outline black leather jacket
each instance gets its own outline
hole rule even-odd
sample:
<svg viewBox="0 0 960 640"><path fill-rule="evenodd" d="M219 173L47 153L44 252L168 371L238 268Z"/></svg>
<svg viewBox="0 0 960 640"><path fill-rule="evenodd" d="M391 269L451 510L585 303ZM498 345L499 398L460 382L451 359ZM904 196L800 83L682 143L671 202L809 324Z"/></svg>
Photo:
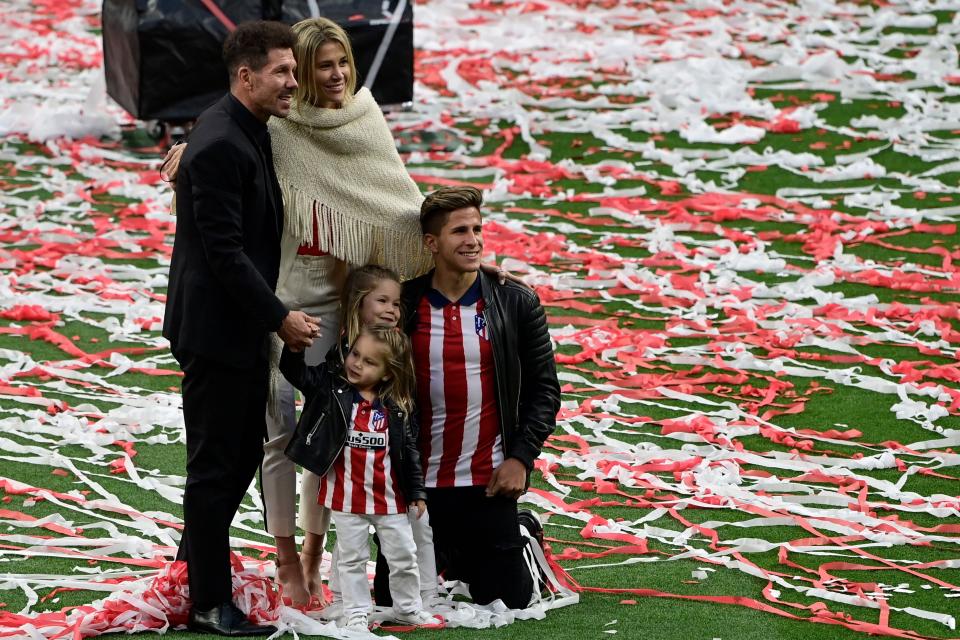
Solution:
<svg viewBox="0 0 960 640"><path fill-rule="evenodd" d="M296 431L308 434L312 441L311 450L316 451L316 466L313 471L323 476L338 458L345 444L355 391L351 384L341 376L342 366L339 349L335 345L328 355L329 361L316 366L306 366L302 352L294 353L285 347L281 355L280 370L289 382L304 394L305 404ZM398 478L403 496L409 502L426 499L419 453L416 444L416 427L415 418L395 406L387 404L390 462L398 471Z"/></svg>
<svg viewBox="0 0 960 640"><path fill-rule="evenodd" d="M484 303L484 318L493 349L498 411L505 458L516 458L526 466L529 474L546 438L554 431L560 403L560 392L553 351L547 327L545 314L536 294L522 285L510 281L502 285L492 276L480 271L481 293ZM405 331L411 335L417 325L417 310L420 299L431 289L432 272L403 284L403 306L406 313Z"/></svg>

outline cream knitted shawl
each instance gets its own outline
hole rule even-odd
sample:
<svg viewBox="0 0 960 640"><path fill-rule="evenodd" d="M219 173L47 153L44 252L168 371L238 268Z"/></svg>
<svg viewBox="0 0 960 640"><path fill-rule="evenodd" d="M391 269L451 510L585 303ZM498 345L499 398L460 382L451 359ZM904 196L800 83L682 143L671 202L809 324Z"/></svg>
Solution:
<svg viewBox="0 0 960 640"><path fill-rule="evenodd" d="M286 119L272 118L269 122L275 168L283 195L285 215L285 236L299 244L313 242L314 220L317 225L320 249L354 266L375 263L394 269L405 280L426 272L432 265L431 255L423 247L419 225L419 212L423 197L403 164L386 121L368 89L364 88L356 93L354 99L339 109L325 109L306 104L295 106Z"/></svg>

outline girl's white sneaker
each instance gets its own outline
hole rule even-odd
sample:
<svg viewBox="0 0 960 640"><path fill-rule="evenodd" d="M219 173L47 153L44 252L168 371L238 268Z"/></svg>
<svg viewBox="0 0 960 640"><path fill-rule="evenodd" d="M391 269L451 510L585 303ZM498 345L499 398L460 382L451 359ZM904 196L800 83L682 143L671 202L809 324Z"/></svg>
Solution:
<svg viewBox="0 0 960 640"><path fill-rule="evenodd" d="M395 621L401 622L417 626L422 626L438 624L442 622L442 620L421 609L411 612L404 613L394 610L393 617Z"/></svg>
<svg viewBox="0 0 960 640"><path fill-rule="evenodd" d="M343 628L352 631L360 631L365 632L369 631L369 625L367 616L364 614L352 614L343 626Z"/></svg>

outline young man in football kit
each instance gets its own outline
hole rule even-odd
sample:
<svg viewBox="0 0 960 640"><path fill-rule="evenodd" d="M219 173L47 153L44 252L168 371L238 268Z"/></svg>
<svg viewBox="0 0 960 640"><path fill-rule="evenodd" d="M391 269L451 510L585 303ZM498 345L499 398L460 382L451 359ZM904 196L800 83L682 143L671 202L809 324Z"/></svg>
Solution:
<svg viewBox="0 0 960 640"><path fill-rule="evenodd" d="M543 539L539 522L530 511L518 511L517 500L527 489L531 470L546 438L553 432L560 403L560 390L544 311L534 291L510 280L502 284L479 269L482 251L482 194L472 187L448 187L430 194L422 204L420 221L426 247L433 253L435 269L403 285L406 331L412 340L420 427L419 445L438 565L448 579L454 577L468 583L473 601L482 605L500 598L509 608L525 608L539 587L523 556L528 539L519 532L521 523L533 537Z"/></svg>

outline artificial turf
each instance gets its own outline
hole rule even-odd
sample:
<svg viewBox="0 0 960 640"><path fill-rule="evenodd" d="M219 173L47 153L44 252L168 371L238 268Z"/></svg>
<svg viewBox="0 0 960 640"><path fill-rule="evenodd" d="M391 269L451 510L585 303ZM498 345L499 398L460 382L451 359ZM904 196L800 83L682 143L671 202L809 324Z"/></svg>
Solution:
<svg viewBox="0 0 960 640"><path fill-rule="evenodd" d="M677 131L653 133L615 126L604 133L623 137L622 148L591 132L542 130L529 135L552 154L546 167L522 138L505 135L515 123L496 119L478 122L465 107L440 132L398 133L402 150L418 152L408 166L425 192L437 185L427 169L458 171L469 161L503 160L512 179L544 177L542 194L516 192L488 203L488 248L532 266L548 312L557 336L561 372L585 377L565 390L564 401L578 407L609 394L591 385L602 381L626 391L637 374L665 383L677 376L711 375L728 379L674 386L709 402L730 402L751 416L799 402L802 410L768 417L779 430L856 429L863 433L850 442L780 441L763 432L738 435L730 446L764 456L847 458L893 450L888 446L944 437L960 427L955 407L928 425L893 415L899 396L850 385L844 373L899 383L889 367L905 363L932 374L919 380L956 389L960 286L952 261L960 256L955 223L901 224L895 235L858 234L858 224L878 220L875 207L861 208L837 189L895 190L897 207L948 210L960 203L956 171L935 176L945 189L935 193L909 187L907 179L937 167L851 125L864 115L894 121L908 115L904 105L885 97L847 99L838 91L755 84L752 96L780 108L820 103L823 126L766 134L758 144L691 143ZM653 519L648 553L616 552L602 558L566 557L559 564L583 588L580 605L550 611L544 620L519 622L497 630L446 629L440 633L449 638L615 637L673 639L857 638L866 633L827 623L849 617L876 623L879 612L781 589L780 600L805 607L824 601L833 618L784 604L781 609L806 620L693 598L727 596L763 603L766 580L697 559L672 557L682 551L716 552L707 536L681 523L740 523L756 517L727 503L688 502L682 493L612 483L621 493L605 494L579 480L606 481L615 476L586 472L574 458L562 458L553 473L570 487L562 502L577 508L550 515L545 531L555 555L617 544L584 537L582 514L627 525L652 513L647 499L678 505L678 513ZM172 226L129 225L147 219L135 199L113 193L58 150L14 136L0 140L0 176L6 193L17 196L3 205L3 270L14 284L2 292L2 309L16 309L25 294L40 291L64 310L74 299L83 302L51 326L87 354L115 348L146 349L126 355L153 368L177 368L157 341L159 324L135 333L122 329L123 314L89 303L112 288L94 277L104 271L117 283L128 266L136 269L132 282L153 284L129 294L136 305L163 295L167 253L136 242L159 229L170 243ZM116 429L91 439L88 432L106 413L129 407L129 399L177 393L178 376L117 371L109 357L82 368L60 343L18 331L32 322L0 317L0 352L7 363L0 384L36 390L53 408L29 404L30 397L3 392L0 419L12 419L2 435L3 479L90 500L90 479L102 487L102 496L157 519L180 519L180 506L113 467L124 448ZM866 321L853 321L840 332L858 352L845 361L828 359L841 353L812 339L829 336L829 327L805 328L775 315L785 334L751 342L750 333L734 332L723 341L704 327L678 332L676 320L710 321L716 329L735 316L730 298L698 308L688 301L652 301L634 290L590 298L590 279L610 279L626 264L643 271L646 282L701 274L690 266L697 253L729 238L737 250L762 243L766 255L784 260L779 270L736 272L738 284L771 292L753 308L783 304L798 281L831 258L815 255L824 236L838 236L845 257L895 276L875 284L858 278L859 269L840 269L831 284L819 284L793 302L815 319L826 304L862 300L864 309L910 304L913 311L940 308L939 319L954 335L901 323L899 337ZM104 594L84 589L55 591L58 576L76 576L83 570L118 569L118 564L49 552L58 534L8 517L3 543L2 612L20 612L31 597L16 579L38 586L32 613L86 604ZM582 420L562 414L557 435L579 435L601 451L606 437L634 455L650 446L673 450L702 446L666 438L661 423L711 408L662 396L618 404L610 425L595 411ZM130 541L147 558L156 539L134 528L135 521L100 510L95 518L57 501L7 490L4 509L83 530L82 537ZM132 417L129 432L137 438L132 463L140 476L179 487L186 454L176 424L153 425L147 416ZM888 601L894 606L956 614L957 592L894 570L836 568L840 591L859 582L900 586ZM827 168L845 162L844 156L868 152L885 176L819 182L816 167L710 165L714 160L750 153L811 153ZM826 207L836 215L816 219L810 211L782 220L731 214L715 219L701 193L731 193L790 209L771 197L790 189L810 189L805 201L814 213ZM955 466L934 469L942 475L912 474L901 488L929 501L941 495L942 515L877 509L926 528L958 522L958 475ZM602 355L563 338L602 323L658 343L639 366L621 353ZM922 563L956 558L957 531L948 530L935 543L882 545L868 550L888 561ZM791 578L826 561L822 556L791 552L788 559L802 568L782 564L776 547L743 554L756 567ZM795 523L746 529L719 527L721 541L755 537L779 546L811 535ZM564 159L586 167L614 160L632 165L630 176L610 183L584 174L552 172ZM954 638L957 632L936 621L892 610L888 624L931 638ZM650 249L652 227L688 223L673 228L679 264ZM140 125L128 127L123 141L91 141L138 159L156 157L135 147L144 139ZM247 498L245 526L232 531L240 539L268 545L252 498ZM957 18L953 10L936 13L937 27L886 29L885 33L932 35ZM72 240L51 251L50 236L58 227L78 234L81 260L70 262ZM34 371L23 363L90 371L98 380L80 380ZM859 477L897 483L901 468L855 469ZM645 144L690 162L682 172L675 162L641 159ZM71 189L88 190L90 206L82 216L64 196ZM770 369L748 370L731 365L738 348ZM906 465L933 467L929 457L900 450L897 457ZM955 585L958 569L926 568L924 574ZM737 114L715 114L707 121L718 130L742 120ZM954 143L958 135L945 116L936 137ZM673 185L689 173L711 188L693 189ZM770 473L771 468L740 461L739 471ZM23 213L39 202L50 204L31 221ZM893 58L913 50L909 42L885 53ZM671 470L651 474L672 485L678 479ZM495 187L497 174L466 178ZM556 456L568 442L554 439L546 451ZM832 559L868 563L848 550ZM874 490L868 496L874 505L893 501ZM620 207L619 216L591 210L601 205ZM830 485L803 480L812 495ZM612 206L612 189L633 193ZM582 90L592 84L573 80L561 89ZM554 491L538 472L533 487ZM762 405L765 391L776 385L772 404ZM716 361L718 343L734 350ZM437 631L418 631L410 638L433 637ZM715 284L713 270L705 268L706 284ZM665 534L691 533L680 543ZM475 144L466 153L458 146L464 139Z"/></svg>

